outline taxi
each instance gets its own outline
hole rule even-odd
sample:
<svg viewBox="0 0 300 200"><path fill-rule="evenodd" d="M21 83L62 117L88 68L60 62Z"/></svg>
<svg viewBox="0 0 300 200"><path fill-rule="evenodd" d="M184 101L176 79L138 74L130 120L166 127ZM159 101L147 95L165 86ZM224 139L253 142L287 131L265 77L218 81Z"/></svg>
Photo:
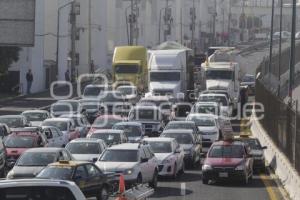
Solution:
<svg viewBox="0 0 300 200"><path fill-rule="evenodd" d="M253 166L254 170L259 171L265 171L265 161L264 150L268 148L266 146L262 146L259 140L249 134L242 134L238 136L235 136L235 140L241 141L247 144L250 148L250 153L253 157L254 161Z"/></svg>
<svg viewBox="0 0 300 200"><path fill-rule="evenodd" d="M112 190L112 187L110 183L110 174L106 174L101 171L95 164L89 162L73 161L62 161L50 164L39 173L35 178L42 179L55 179L72 181L76 183L83 193L87 198L95 197L99 200L107 200Z"/></svg>

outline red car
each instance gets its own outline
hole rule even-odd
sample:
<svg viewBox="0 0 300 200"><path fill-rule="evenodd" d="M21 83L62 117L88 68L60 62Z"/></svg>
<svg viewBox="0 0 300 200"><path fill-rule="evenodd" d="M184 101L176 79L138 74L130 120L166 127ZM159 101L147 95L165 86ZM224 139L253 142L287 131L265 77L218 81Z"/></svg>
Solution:
<svg viewBox="0 0 300 200"><path fill-rule="evenodd" d="M113 125L117 123L125 121L125 120L122 116L116 115L104 115L97 117L91 127L87 136L87 137L97 130L108 129L112 129Z"/></svg>
<svg viewBox="0 0 300 200"><path fill-rule="evenodd" d="M202 178L203 184L208 184L209 180L213 180L215 181L227 179L230 180L237 180L241 181L245 184L247 184L249 180L253 178L253 159L250 153L250 148L245 143L238 141L231 140L229 141L220 141L213 143L208 152L206 158L202 167Z"/></svg>
<svg viewBox="0 0 300 200"><path fill-rule="evenodd" d="M12 168L19 157L22 153L28 149L38 147L43 147L47 145L47 139L45 135L43 134L39 128L23 128L21 129L14 129L14 131L8 136L4 139L4 144L6 148L6 155L7 153L6 162L7 168L10 169Z"/></svg>

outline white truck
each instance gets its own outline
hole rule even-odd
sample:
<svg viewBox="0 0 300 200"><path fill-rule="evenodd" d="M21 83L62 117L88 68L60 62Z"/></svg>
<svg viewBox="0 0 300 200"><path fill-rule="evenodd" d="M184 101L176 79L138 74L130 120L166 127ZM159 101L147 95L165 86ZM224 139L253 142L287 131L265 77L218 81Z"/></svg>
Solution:
<svg viewBox="0 0 300 200"><path fill-rule="evenodd" d="M233 108L233 109L237 109L240 93L240 86L241 74L239 64L235 62L206 62L201 65L201 75L202 79L201 84L202 90L210 90L217 94L217 90L221 93L225 91L227 92L230 98L230 103L232 104Z"/></svg>
<svg viewBox="0 0 300 200"><path fill-rule="evenodd" d="M164 96L168 95L180 99L187 98L188 91L193 90L193 71L192 67L188 63L188 52L185 50L152 50L154 51L149 51L150 55L148 64L149 70L148 68L149 73L148 84L149 91L148 95L160 96Z"/></svg>

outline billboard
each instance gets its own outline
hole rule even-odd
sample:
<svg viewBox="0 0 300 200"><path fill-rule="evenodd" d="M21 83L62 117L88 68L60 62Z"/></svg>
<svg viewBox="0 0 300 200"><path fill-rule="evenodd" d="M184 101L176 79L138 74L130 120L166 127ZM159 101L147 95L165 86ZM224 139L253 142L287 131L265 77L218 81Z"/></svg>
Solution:
<svg viewBox="0 0 300 200"><path fill-rule="evenodd" d="M35 22L35 0L0 0L0 46L34 46Z"/></svg>

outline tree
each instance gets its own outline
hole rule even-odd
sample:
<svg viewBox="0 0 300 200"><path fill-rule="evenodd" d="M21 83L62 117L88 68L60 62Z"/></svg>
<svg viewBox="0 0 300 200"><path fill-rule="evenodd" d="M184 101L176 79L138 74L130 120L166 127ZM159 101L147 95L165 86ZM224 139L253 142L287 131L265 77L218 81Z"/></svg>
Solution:
<svg viewBox="0 0 300 200"><path fill-rule="evenodd" d="M19 57L19 51L22 49L19 47L0 47L0 74L3 73L7 72L8 69L12 63L18 61Z"/></svg>

